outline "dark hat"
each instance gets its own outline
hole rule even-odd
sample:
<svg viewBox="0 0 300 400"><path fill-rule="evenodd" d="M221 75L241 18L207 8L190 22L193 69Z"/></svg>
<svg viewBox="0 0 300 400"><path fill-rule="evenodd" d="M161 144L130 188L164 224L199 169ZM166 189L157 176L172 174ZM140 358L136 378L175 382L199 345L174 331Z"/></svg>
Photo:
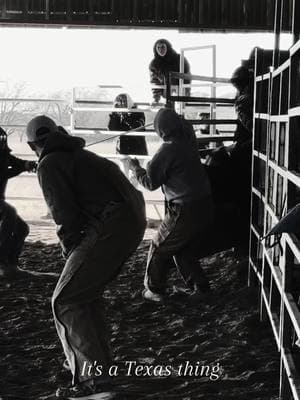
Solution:
<svg viewBox="0 0 300 400"><path fill-rule="evenodd" d="M33 118L27 125L26 130L27 140L29 143L33 143L47 138L50 133L57 132L58 128L55 122L50 118L44 115L43 115Z"/></svg>

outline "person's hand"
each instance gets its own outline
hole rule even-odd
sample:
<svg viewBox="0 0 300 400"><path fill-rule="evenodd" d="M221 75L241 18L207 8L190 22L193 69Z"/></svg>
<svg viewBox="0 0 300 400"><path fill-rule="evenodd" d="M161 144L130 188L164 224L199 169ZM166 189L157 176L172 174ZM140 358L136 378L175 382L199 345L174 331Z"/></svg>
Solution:
<svg viewBox="0 0 300 400"><path fill-rule="evenodd" d="M136 158L132 159L133 158L128 157L128 163L129 169L134 170L139 167L140 167L140 163L139 162Z"/></svg>
<svg viewBox="0 0 300 400"><path fill-rule="evenodd" d="M34 161L26 161L25 163L25 167L26 171L31 172L36 172L38 163Z"/></svg>

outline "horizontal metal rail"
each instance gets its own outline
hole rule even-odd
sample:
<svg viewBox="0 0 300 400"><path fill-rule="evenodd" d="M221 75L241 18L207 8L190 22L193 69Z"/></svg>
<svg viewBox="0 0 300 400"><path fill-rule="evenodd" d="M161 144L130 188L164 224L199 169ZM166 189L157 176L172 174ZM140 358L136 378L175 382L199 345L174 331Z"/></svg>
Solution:
<svg viewBox="0 0 300 400"><path fill-rule="evenodd" d="M188 120L191 124L196 125L216 125L220 124L224 125L229 124L231 125L239 123L237 119L191 119L193 120Z"/></svg>
<svg viewBox="0 0 300 400"><path fill-rule="evenodd" d="M221 78L208 76L196 75L186 73L174 72L170 72L170 75L175 78L182 79L187 79L201 81L217 83L230 84L232 85L231 80L227 78Z"/></svg>
<svg viewBox="0 0 300 400"><path fill-rule="evenodd" d="M72 108L72 112L100 112L98 111L105 112L118 112L116 113L123 112L131 113L146 112L156 112L159 110L160 106L157 104L155 104L155 107L141 108L125 108L105 107L74 107ZM165 104L162 105L165 106Z"/></svg>
<svg viewBox="0 0 300 400"><path fill-rule="evenodd" d="M224 98L200 97L180 96L175 96L171 95L170 97L170 101L175 102L189 102L194 103L201 102L212 103L229 104L233 105L235 103L235 99Z"/></svg>
<svg viewBox="0 0 300 400"><path fill-rule="evenodd" d="M69 103L68 101L61 99L56 99L38 98L14 98L8 97L10 98L3 97L1 98L0 96L0 101L11 102L44 102L65 103Z"/></svg>
<svg viewBox="0 0 300 400"><path fill-rule="evenodd" d="M185 104L185 107L210 107L211 105L212 104L207 102L207 98L205 98L206 100L205 102L201 102L197 103L198 102L189 103L189 101L188 100ZM216 103L216 106L219 107L228 107L232 108L232 103L229 104L225 103Z"/></svg>

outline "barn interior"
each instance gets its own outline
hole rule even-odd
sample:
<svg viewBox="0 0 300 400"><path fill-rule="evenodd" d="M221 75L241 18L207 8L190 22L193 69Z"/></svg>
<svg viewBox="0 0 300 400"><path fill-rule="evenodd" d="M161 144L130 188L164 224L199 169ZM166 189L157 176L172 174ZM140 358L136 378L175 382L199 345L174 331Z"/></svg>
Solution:
<svg viewBox="0 0 300 400"><path fill-rule="evenodd" d="M194 366L198 363L215 366L218 377L214 380L207 376L155 377L130 377L120 374L117 385L127 393L124 399L242 399L300 399L299 367L300 319L299 231L295 227L282 229L280 236L263 238L299 203L299 159L300 88L300 3L296 0L146 0L0 0L0 26L11 29L88 30L107 29L108 35L114 30L139 32L171 29L181 34L190 33L200 36L207 33L227 35L257 33L272 34L272 49L264 49L258 42L249 58L240 60L242 66L251 64L254 75L253 129L251 155L251 208L249 212L249 253L240 255L233 251L234 244L231 240L211 243L201 260L214 286L214 296L207 304L187 305L180 296L158 311L139 297L147 246L164 214L164 199L160 190L146 196L148 228L143 242L118 279L106 291L115 362L120 364L133 359L144 365L177 365L188 362ZM0 397L4 399L51 399L57 382L66 380L66 372L62 369L63 355L56 336L50 308L51 293L63 265L53 223L39 192L36 174L23 174L10 183L7 199L27 218L31 231L20 260L20 267L46 274L33 280L0 283L3 329L0 337L1 375ZM166 97L159 106L168 105L191 121L197 133L200 157L205 160L221 145L232 145L237 124L234 92L227 94L232 82L217 71L215 54L216 48L212 45L206 49L189 46L181 49L181 59L194 51L207 50L212 73L187 75L182 70L173 73L165 83ZM96 87L73 87L70 98L22 97L16 92L1 97L0 126L13 135L19 129L21 139L28 119L39 111L53 116L74 135L83 137L91 150L118 163L123 159L112 147L103 148L104 143L114 143L120 132L106 132L101 114L113 111L112 99L107 96L120 91L120 87L103 81ZM147 115L145 135L153 153L159 145L152 124L158 107L150 101L141 98L135 105ZM231 214L224 221L218 236L229 238L236 225ZM24 154L23 146L14 140L12 148L15 154L30 161L36 158L29 150ZM186 94L184 82L189 77L194 85L191 96ZM7 109L22 104L19 115L13 114L8 118ZM172 89L172 76L179 78L179 87L175 93ZM152 156L139 156L145 164ZM286 35L290 44L283 46ZM172 274L171 283L177 282Z"/></svg>

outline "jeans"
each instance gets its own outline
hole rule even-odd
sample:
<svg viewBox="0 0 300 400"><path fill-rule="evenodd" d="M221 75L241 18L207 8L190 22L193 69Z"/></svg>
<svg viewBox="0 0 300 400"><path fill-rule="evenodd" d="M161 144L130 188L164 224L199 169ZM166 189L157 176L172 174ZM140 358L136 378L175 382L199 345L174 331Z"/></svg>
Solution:
<svg viewBox="0 0 300 400"><path fill-rule="evenodd" d="M201 238L204 241L210 230L213 223L213 200L209 197L201 200L183 204L169 203L167 204L165 217L160 226L156 235L151 243L149 251L144 282L145 287L156 293L164 294L166 290L166 282L170 270L175 264L187 287L192 289L197 288L205 290L209 289L209 283L200 264L198 254L198 242L201 247Z"/></svg>
<svg viewBox="0 0 300 400"><path fill-rule="evenodd" d="M99 220L98 226L93 225L86 229L85 235L79 245L73 250L66 263L55 289L52 300L52 306L56 328L73 376L73 383L85 381L96 377L96 371L93 367L91 376L84 366L94 366L94 362L102 366L106 372L110 364L110 352L104 314L104 307L102 299L102 295L106 285L118 275L123 264L136 249L143 237L145 226L145 221L137 219L126 204L121 204L105 213L104 217ZM100 379L106 380L110 378L104 372Z"/></svg>

